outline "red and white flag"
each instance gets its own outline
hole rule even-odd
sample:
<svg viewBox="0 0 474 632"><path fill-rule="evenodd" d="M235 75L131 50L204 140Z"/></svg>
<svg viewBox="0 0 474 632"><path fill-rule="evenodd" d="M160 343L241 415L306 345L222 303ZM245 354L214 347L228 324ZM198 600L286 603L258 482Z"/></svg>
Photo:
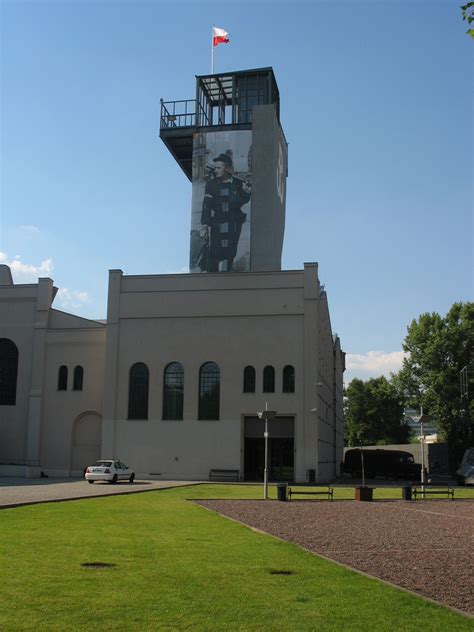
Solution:
<svg viewBox="0 0 474 632"><path fill-rule="evenodd" d="M212 32L212 39L213 45L214 47L222 43L229 43L228 33L224 30L219 28L213 27Z"/></svg>

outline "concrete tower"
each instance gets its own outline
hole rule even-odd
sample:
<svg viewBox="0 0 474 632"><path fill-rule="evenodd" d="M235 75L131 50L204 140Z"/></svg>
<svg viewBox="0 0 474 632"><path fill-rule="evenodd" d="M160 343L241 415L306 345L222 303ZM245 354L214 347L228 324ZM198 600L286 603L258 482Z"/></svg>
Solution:
<svg viewBox="0 0 474 632"><path fill-rule="evenodd" d="M279 119L279 92L272 68L264 68L196 77L196 97L191 100L161 102L160 136L192 184L192 201L190 247L190 272L280 271L285 219L287 160L287 144Z"/></svg>

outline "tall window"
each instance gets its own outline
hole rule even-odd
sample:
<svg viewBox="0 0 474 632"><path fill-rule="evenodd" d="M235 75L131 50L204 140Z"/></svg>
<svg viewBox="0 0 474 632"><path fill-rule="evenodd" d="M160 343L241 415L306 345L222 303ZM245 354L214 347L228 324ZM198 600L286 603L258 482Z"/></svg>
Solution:
<svg viewBox="0 0 474 632"><path fill-rule="evenodd" d="M199 377L199 419L204 420L219 420L220 395L220 370L217 364L213 362L208 362L201 366Z"/></svg>
<svg viewBox="0 0 474 632"><path fill-rule="evenodd" d="M269 393L275 391L275 371L273 366L265 366L263 374L263 392L267 392Z"/></svg>
<svg viewBox="0 0 474 632"><path fill-rule="evenodd" d="M63 365L59 367L58 378L58 385L57 390L64 391L62 390L67 390L68 376L68 370L67 366Z"/></svg>
<svg viewBox="0 0 474 632"><path fill-rule="evenodd" d="M168 420L183 420L183 405L184 383L184 370L182 365L176 361L167 365L164 372L163 401L163 419Z"/></svg>
<svg viewBox="0 0 474 632"><path fill-rule="evenodd" d="M148 405L149 383L149 371L147 366L143 363L136 363L130 368L129 383L129 396L128 419L148 419Z"/></svg>
<svg viewBox="0 0 474 632"><path fill-rule="evenodd" d="M243 379L243 393L255 393L256 375L255 368L252 366L246 366L244 370Z"/></svg>
<svg viewBox="0 0 474 632"><path fill-rule="evenodd" d="M18 350L14 342L6 338L0 339L0 405L16 405L16 396L18 365Z"/></svg>
<svg viewBox="0 0 474 632"><path fill-rule="evenodd" d="M74 370L73 383L73 390L80 391L84 390L83 389L83 376L84 372L82 366L78 365L79 366L76 366Z"/></svg>
<svg viewBox="0 0 474 632"><path fill-rule="evenodd" d="M293 366L288 365L283 368L283 393L295 393L295 371Z"/></svg>

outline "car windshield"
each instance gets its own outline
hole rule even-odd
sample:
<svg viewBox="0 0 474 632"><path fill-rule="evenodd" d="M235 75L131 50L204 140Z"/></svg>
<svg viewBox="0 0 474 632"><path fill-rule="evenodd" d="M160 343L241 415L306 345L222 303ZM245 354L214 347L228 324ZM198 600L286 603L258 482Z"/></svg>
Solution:
<svg viewBox="0 0 474 632"><path fill-rule="evenodd" d="M111 461L98 461L93 465L103 467L109 467L113 464L112 463Z"/></svg>

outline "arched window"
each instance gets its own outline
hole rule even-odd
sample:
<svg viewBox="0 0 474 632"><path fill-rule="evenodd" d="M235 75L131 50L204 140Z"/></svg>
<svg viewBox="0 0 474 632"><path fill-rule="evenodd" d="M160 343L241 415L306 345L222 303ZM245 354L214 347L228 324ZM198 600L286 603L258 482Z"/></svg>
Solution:
<svg viewBox="0 0 474 632"><path fill-rule="evenodd" d="M244 370L243 379L243 393L255 393L256 375L255 368L252 366L246 366Z"/></svg>
<svg viewBox="0 0 474 632"><path fill-rule="evenodd" d="M275 371L273 366L265 366L263 373L263 392L267 392L269 393L275 391Z"/></svg>
<svg viewBox="0 0 474 632"><path fill-rule="evenodd" d="M78 365L79 366L76 366L74 370L73 383L73 390L80 391L84 390L83 389L83 376L84 372L82 366Z"/></svg>
<svg viewBox="0 0 474 632"><path fill-rule="evenodd" d="M167 365L164 371L163 400L163 419L168 420L183 420L183 405L184 383L184 369L182 365L176 361Z"/></svg>
<svg viewBox="0 0 474 632"><path fill-rule="evenodd" d="M0 405L16 405L16 396L18 365L18 350L14 342L9 339L2 338L0 341Z"/></svg>
<svg viewBox="0 0 474 632"><path fill-rule="evenodd" d="M148 404L149 382L149 371L147 366L143 363L136 363L130 368L129 383L129 394L128 419L148 419Z"/></svg>
<svg viewBox="0 0 474 632"><path fill-rule="evenodd" d="M213 362L208 362L201 366L199 377L199 419L204 420L219 420L220 395L220 370L217 364Z"/></svg>
<svg viewBox="0 0 474 632"><path fill-rule="evenodd" d="M58 385L57 390L60 391L67 390L68 376L68 370L67 366L63 365L59 367L58 378Z"/></svg>
<svg viewBox="0 0 474 632"><path fill-rule="evenodd" d="M288 365L283 368L283 393L295 393L295 371L293 366Z"/></svg>

